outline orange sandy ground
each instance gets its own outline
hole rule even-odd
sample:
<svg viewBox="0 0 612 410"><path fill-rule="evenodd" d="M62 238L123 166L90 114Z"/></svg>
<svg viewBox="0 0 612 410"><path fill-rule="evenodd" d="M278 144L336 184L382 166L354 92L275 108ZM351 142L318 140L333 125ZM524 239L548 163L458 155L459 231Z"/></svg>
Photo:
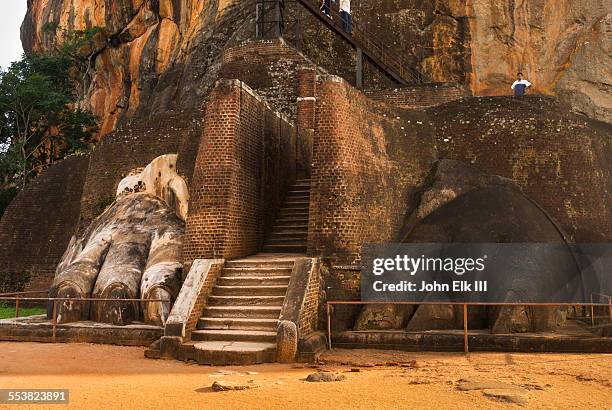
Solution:
<svg viewBox="0 0 612 410"><path fill-rule="evenodd" d="M488 398L480 391L461 392L456 387L458 379L495 380L515 385L527 400L526 408L586 408L595 409L612 408L612 355L580 354L478 354L410 353L368 350L334 350L325 354L317 368L342 372L348 377L344 381L328 383L309 383L301 380L316 370L308 365L285 365L277 364L243 367L207 367L173 361L144 359L142 348L79 344L6 343L0 343L0 388L66 388L70 390L70 408L100 410L114 408L137 409L155 408L200 409L380 409L417 408L450 409L455 408L508 408L517 406ZM214 380L241 381L253 380L260 387L244 391L213 392L210 387ZM229 375L221 375L218 370L229 370L237 373ZM32 405L33 409L43 409L42 405ZM0 407L14 409L14 404ZM66 408L58 405L49 408ZM360 371L348 372L352 368Z"/></svg>

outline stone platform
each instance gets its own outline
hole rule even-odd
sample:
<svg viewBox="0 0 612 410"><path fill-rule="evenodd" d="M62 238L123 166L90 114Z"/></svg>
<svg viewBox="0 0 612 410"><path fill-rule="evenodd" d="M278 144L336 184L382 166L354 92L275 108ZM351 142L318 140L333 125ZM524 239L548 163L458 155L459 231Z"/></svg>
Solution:
<svg viewBox="0 0 612 410"><path fill-rule="evenodd" d="M586 353L612 353L612 337L604 337L593 334L575 325L571 324L554 333L491 334L486 330L471 330L468 334L469 352L525 352ZM445 331L411 332L399 331L346 331L334 333L332 337L332 347L337 348L361 348L410 351L419 351L460 352L464 350L464 335L462 330L447 330Z"/></svg>
<svg viewBox="0 0 612 410"><path fill-rule="evenodd" d="M140 323L124 326L118 326L87 321L64 324L58 324L56 328L56 342L65 343L91 343L133 346L148 346L163 335L163 328ZM53 342L53 327L51 321L47 319L45 315L40 315L21 318L0 320L0 341L43 342Z"/></svg>

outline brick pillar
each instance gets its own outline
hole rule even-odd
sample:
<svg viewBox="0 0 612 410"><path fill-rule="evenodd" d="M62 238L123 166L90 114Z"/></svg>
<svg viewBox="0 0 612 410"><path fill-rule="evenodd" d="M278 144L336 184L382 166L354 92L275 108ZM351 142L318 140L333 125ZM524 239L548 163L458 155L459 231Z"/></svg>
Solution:
<svg viewBox="0 0 612 410"><path fill-rule="evenodd" d="M297 122L298 132L298 152L297 165L298 177L310 177L311 169L313 143L315 123L315 114L316 100L315 96L316 90L316 68L312 66L299 67L298 74Z"/></svg>
<svg viewBox="0 0 612 410"><path fill-rule="evenodd" d="M183 249L183 259L188 270L194 259L224 258L229 228L229 215L234 187L233 175L236 164L234 149L240 112L240 88L224 85L215 88L212 92L205 116L202 139L199 147L194 169L188 218Z"/></svg>

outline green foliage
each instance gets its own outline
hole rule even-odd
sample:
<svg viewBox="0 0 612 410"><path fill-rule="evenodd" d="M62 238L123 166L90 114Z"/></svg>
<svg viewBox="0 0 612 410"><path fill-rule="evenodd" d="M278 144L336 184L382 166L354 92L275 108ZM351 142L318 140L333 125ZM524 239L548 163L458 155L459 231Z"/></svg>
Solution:
<svg viewBox="0 0 612 410"><path fill-rule="evenodd" d="M15 318L16 313L14 304L4 303L0 303L0 319L6 319ZM46 314L46 309L41 307L20 307L19 317L27 317L37 315L41 315Z"/></svg>
<svg viewBox="0 0 612 410"><path fill-rule="evenodd" d="M73 70L73 78L77 86L76 90L81 92L84 96L87 84L91 79L91 70L96 54L106 46L108 36L102 27L93 27L82 30L63 30L59 23L49 22L43 26L43 32L52 32L56 39L53 49L53 54L64 58L71 63Z"/></svg>
<svg viewBox="0 0 612 410"><path fill-rule="evenodd" d="M91 113L77 106L78 95L74 79L71 74L74 64L69 57L61 54L52 55L24 55L21 61L14 62L6 72L0 72L0 187L16 186L23 188L29 179L36 175L57 160L77 151L82 150L95 128L95 119Z"/></svg>

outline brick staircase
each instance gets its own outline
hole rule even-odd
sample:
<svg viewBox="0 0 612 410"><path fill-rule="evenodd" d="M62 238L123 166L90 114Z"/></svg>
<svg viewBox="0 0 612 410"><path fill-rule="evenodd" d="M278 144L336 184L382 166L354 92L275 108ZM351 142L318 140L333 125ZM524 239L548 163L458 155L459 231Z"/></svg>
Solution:
<svg viewBox="0 0 612 410"><path fill-rule="evenodd" d="M289 190L271 233L266 239L264 247L264 252L269 253L306 253L308 227L310 192L310 179L297 180Z"/></svg>
<svg viewBox="0 0 612 410"><path fill-rule="evenodd" d="M194 331L191 337L194 350L194 359L201 364L225 365L232 364L241 365L274 362L276 358L276 340L278 321L296 259L306 252L306 245L310 188L310 180L298 180L291 188L270 236L266 242L263 253L239 260L227 261L215 285Z"/></svg>

